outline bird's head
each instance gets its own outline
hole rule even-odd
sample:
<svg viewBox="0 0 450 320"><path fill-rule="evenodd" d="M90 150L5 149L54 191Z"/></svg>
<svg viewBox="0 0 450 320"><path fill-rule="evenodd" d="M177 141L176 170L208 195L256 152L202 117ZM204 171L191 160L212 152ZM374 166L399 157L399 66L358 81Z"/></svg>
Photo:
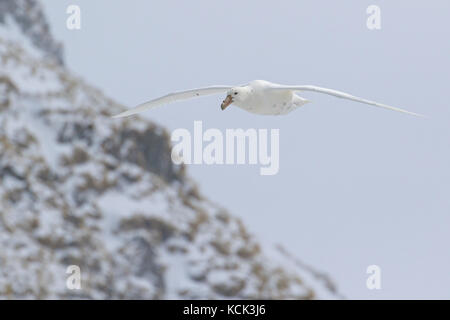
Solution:
<svg viewBox="0 0 450 320"><path fill-rule="evenodd" d="M249 88L245 87L234 87L227 92L227 95L223 102L222 101L221 108L223 110L225 110L230 104L235 103L240 104L238 103L244 101L247 99L250 92Z"/></svg>

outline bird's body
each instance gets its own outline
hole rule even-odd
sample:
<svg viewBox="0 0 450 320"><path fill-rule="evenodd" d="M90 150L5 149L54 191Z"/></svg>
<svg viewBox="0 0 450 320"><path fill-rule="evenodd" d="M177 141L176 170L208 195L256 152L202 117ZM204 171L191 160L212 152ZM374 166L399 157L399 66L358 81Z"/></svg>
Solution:
<svg viewBox="0 0 450 320"><path fill-rule="evenodd" d="M298 96L291 90L277 91L273 91L267 90L273 85L269 82L261 80L256 80L249 83L249 87L251 87L252 93L248 98L243 101L238 100L234 102L235 105L251 113L263 115L279 115L286 114L305 104L309 101Z"/></svg>
<svg viewBox="0 0 450 320"><path fill-rule="evenodd" d="M289 86L277 84L262 80L255 80L245 85L239 86L214 86L171 93L156 99L150 101L115 116L113 117L123 117L138 113L157 106L174 102L211 94L228 93L221 106L223 110L232 104L251 113L262 115L281 115L286 114L309 102L308 100L297 95L296 92L311 91L329 95L392 110L418 116L419 114L365 99L356 97L346 93L330 89L309 85Z"/></svg>

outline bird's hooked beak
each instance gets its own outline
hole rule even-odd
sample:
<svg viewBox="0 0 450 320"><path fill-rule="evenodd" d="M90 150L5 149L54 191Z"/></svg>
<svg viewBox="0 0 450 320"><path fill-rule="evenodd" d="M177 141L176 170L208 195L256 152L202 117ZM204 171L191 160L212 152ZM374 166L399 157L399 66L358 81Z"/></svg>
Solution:
<svg viewBox="0 0 450 320"><path fill-rule="evenodd" d="M224 109L229 106L232 102L233 103L232 97L231 95L227 95L227 96L223 102L222 101L221 108L222 110L226 110Z"/></svg>

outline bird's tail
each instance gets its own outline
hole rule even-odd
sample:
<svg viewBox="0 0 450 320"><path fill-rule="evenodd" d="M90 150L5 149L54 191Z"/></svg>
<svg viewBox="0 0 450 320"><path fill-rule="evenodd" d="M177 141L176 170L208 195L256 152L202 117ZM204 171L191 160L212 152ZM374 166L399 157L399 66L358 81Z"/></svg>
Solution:
<svg viewBox="0 0 450 320"><path fill-rule="evenodd" d="M296 95L294 95L294 101L293 101L295 105L298 105L296 106L300 107L306 104L312 102L309 100Z"/></svg>

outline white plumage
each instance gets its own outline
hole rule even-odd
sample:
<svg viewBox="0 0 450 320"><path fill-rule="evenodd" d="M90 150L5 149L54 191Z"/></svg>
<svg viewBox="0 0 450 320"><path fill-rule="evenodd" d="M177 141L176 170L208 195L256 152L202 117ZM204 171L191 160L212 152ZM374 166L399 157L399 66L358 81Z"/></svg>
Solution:
<svg viewBox="0 0 450 320"><path fill-rule="evenodd" d="M277 115L286 114L310 101L297 95L296 92L309 91L330 95L340 98L362 103L404 113L417 116L422 116L420 114L361 98L342 92L330 89L309 85L281 85L262 80L255 80L245 85L237 86L213 86L182 91L174 92L147 102L114 116L113 118L124 117L139 113L151 108L158 106L201 96L223 93L227 94L221 106L224 111L231 103L247 111L255 114L272 115Z"/></svg>

